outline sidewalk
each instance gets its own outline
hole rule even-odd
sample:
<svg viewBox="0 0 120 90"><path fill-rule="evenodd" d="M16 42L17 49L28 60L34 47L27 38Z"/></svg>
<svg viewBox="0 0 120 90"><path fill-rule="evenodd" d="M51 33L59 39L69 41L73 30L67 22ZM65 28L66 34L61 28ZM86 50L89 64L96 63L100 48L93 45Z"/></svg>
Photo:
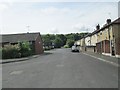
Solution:
<svg viewBox="0 0 120 90"><path fill-rule="evenodd" d="M15 62L17 62L29 60L33 58L38 58L36 57L47 55L52 54L52 53L48 51L44 51L44 53L43 54L35 55L30 56L22 58L9 59L7 59L1 60L0 58L0 64L10 63Z"/></svg>
<svg viewBox="0 0 120 90"><path fill-rule="evenodd" d="M100 54L91 52L81 52L83 53L90 56L100 59L107 62L118 64L120 67L120 63L118 62L120 62L120 58L113 57Z"/></svg>
<svg viewBox="0 0 120 90"><path fill-rule="evenodd" d="M28 60L30 59L39 57L41 55L35 55L31 56L22 58L11 59L7 59L3 60L0 59L0 64L10 63L15 62L23 61Z"/></svg>

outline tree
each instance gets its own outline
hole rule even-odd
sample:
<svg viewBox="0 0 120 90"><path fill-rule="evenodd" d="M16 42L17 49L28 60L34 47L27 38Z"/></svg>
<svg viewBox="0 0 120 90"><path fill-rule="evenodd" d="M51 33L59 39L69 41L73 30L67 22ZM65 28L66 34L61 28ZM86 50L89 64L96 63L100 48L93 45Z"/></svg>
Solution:
<svg viewBox="0 0 120 90"><path fill-rule="evenodd" d="M64 46L66 44L67 38L66 39L65 35L61 34L57 34L56 37L57 39L57 37L61 39L62 41L61 45Z"/></svg>
<svg viewBox="0 0 120 90"><path fill-rule="evenodd" d="M50 37L50 34L45 34L47 35L42 35L42 39L44 44L44 46L48 46L48 47L52 45L52 40L50 39L55 37Z"/></svg>
<svg viewBox="0 0 120 90"><path fill-rule="evenodd" d="M68 39L74 40L74 37L72 33L71 34L67 34L65 35L68 41Z"/></svg>
<svg viewBox="0 0 120 90"><path fill-rule="evenodd" d="M74 44L74 40L68 39L67 41L67 45L71 48Z"/></svg>
<svg viewBox="0 0 120 90"><path fill-rule="evenodd" d="M56 48L60 48L62 45L63 41L58 37L57 38L56 37L54 41L55 47Z"/></svg>
<svg viewBox="0 0 120 90"><path fill-rule="evenodd" d="M48 48L53 45L54 42L55 46L56 47L58 47L56 48L61 47L65 45L69 44L71 48L71 45L73 45L73 42L79 40L79 39L89 33L71 33L69 34L64 34L66 35L62 34L58 34L54 35L55 34L50 34L42 35L42 39L45 47L47 46ZM59 42L58 43L58 41L59 41Z"/></svg>

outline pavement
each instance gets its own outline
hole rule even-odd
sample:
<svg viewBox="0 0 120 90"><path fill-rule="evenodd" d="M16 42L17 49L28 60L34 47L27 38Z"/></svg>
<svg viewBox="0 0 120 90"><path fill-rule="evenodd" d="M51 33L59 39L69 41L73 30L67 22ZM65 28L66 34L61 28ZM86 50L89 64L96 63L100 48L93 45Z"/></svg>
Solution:
<svg viewBox="0 0 120 90"><path fill-rule="evenodd" d="M120 63L120 58L113 57L100 54L91 52L81 52L84 54L92 57L100 60L111 64L115 65L119 67L120 65L119 61Z"/></svg>
<svg viewBox="0 0 120 90"><path fill-rule="evenodd" d="M35 55L31 56L22 58L10 59L8 59L0 60L0 64L10 63L15 62L24 61L29 60L33 58L36 58L41 55Z"/></svg>
<svg viewBox="0 0 120 90"><path fill-rule="evenodd" d="M23 62L19 62L13 63L2 64L2 87L5 88L118 88L118 67L114 65L107 62L102 61L96 58L86 55L82 53L72 53L70 49L57 49L55 50L47 51L48 54L43 55L36 58L32 58Z"/></svg>
<svg viewBox="0 0 120 90"><path fill-rule="evenodd" d="M10 63L23 61L30 60L34 58L36 58L40 56L50 54L46 52L45 53L38 55L34 55L26 57L20 58L10 59L6 59L0 60L0 64L3 64Z"/></svg>

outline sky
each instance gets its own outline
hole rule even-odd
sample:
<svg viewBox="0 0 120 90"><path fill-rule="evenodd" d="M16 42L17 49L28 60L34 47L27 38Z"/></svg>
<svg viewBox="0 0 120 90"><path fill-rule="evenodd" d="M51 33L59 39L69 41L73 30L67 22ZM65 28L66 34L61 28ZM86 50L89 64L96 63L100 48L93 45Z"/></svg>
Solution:
<svg viewBox="0 0 120 90"><path fill-rule="evenodd" d="M26 0L26 2L22 1L23 0L17 1L13 0L9 1L10 0L5 0L1 2L0 3L0 33L3 34L25 33L28 32L39 32L42 34L64 34L73 33L90 32L94 31L95 28L97 24L100 24L101 28L106 22L106 19L110 18L112 21L118 18L118 0L112 0L108 2L108 0L99 2L96 1L98 0L93 0L93 2L88 2L88 0L85 0L80 2L76 0L74 1L70 0L68 1L66 0L62 1L57 1L53 0L49 1L50 0L38 1Z"/></svg>

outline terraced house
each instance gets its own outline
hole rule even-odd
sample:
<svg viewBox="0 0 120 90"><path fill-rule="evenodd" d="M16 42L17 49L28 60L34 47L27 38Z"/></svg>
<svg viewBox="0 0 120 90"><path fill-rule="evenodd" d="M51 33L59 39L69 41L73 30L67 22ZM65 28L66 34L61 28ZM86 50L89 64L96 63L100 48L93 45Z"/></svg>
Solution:
<svg viewBox="0 0 120 90"><path fill-rule="evenodd" d="M105 26L101 28L97 33L98 41L96 45L97 47L97 52L100 53L107 55L112 56L120 57L120 48L119 50L120 46L120 18L119 18L114 21L112 23L110 19L107 19L107 23L104 25Z"/></svg>
<svg viewBox="0 0 120 90"><path fill-rule="evenodd" d="M80 42L82 41L82 42L86 42L84 44L84 46L82 44L79 46L84 47L85 47L85 49L80 49L83 51L88 51L97 53L111 56L120 57L120 18L117 19L112 22L111 23L111 19L107 19L106 22L106 23L101 29L99 25L96 26L96 30L90 34L86 35L88 36L83 37ZM83 41L84 39L86 41Z"/></svg>
<svg viewBox="0 0 120 90"><path fill-rule="evenodd" d="M97 38L97 34L96 34L98 30L99 32L100 27L98 24L96 27L96 30L92 33L90 33L82 38L82 39L78 41L82 43L80 43L81 48L80 46L81 49L79 50L90 52L96 52L96 48Z"/></svg>

